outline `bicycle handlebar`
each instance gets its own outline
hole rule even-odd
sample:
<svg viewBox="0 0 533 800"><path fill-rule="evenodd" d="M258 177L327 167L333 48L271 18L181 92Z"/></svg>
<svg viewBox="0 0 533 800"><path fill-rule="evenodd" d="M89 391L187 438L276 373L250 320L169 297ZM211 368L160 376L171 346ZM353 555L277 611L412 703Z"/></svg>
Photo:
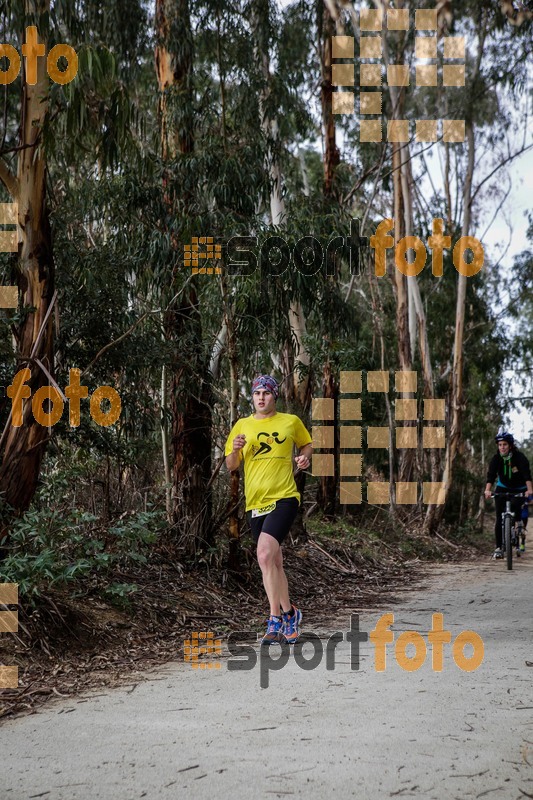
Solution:
<svg viewBox="0 0 533 800"><path fill-rule="evenodd" d="M527 492L522 491L515 493L511 492L501 493L493 493L489 496L492 498L498 497L507 498L518 498L520 497L527 498L528 496Z"/></svg>

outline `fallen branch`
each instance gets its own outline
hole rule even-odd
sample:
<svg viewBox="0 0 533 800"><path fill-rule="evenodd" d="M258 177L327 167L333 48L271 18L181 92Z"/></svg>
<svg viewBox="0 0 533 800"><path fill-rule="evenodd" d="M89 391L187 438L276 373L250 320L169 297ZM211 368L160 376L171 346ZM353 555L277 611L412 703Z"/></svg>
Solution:
<svg viewBox="0 0 533 800"><path fill-rule="evenodd" d="M311 544L315 547L334 563L336 564L339 570L344 574L350 575L354 575L358 574L357 571L348 569L339 561L336 559L319 545L317 542L310 538L308 538L307 542Z"/></svg>
<svg viewBox="0 0 533 800"><path fill-rule="evenodd" d="M456 549L457 550L462 549L457 545L451 542L437 532L435 532L435 535L448 545Z"/></svg>

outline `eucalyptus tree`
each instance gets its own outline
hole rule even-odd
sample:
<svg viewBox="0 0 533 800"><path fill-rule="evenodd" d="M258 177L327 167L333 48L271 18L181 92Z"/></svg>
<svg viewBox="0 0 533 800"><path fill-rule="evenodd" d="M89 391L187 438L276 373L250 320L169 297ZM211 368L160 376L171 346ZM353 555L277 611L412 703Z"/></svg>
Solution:
<svg viewBox="0 0 533 800"><path fill-rule="evenodd" d="M132 3L130 22L121 29L113 15L119 4L108 3L105 15L97 11L95 3L76 4L72 2L51 5L47 0L25 0L24 4L3 3L4 30L22 42L26 27L36 25L39 43L45 50L68 41L77 53L76 75L54 75L54 83L47 74L47 58L38 57L36 77L29 75L23 62L20 76L5 87L2 142L0 156L0 177L11 200L18 204L18 251L12 261L12 275L19 288L19 308L10 321L16 350L9 360L18 368L28 366L31 371L30 385L32 392L45 385L55 385L55 330L59 319L60 293L57 288L55 269L61 259L55 251L54 237L63 235L61 219L54 220L53 215L72 183L80 183L81 176L116 167L119 149L131 132L131 109L124 86L116 75L115 64L124 65L124 58L114 59L109 47L102 45L104 23L115 44L123 44L125 35L141 24L142 16L138 3ZM0 490L4 503L19 512L27 509L35 492L46 445L53 431L36 423L31 412L31 401L24 404L23 426L13 427L8 417L2 436L3 459L0 471ZM130 48L136 51L136 40Z"/></svg>
<svg viewBox="0 0 533 800"><path fill-rule="evenodd" d="M48 384L54 370L52 311L56 300L54 276L54 258L46 190L47 160L42 140L44 129L53 107L46 59L39 57L31 75L25 62L18 77L5 87L3 117L5 126L0 163L0 177L11 202L16 204L19 242L14 273L20 292L21 312L13 327L17 353L17 369L28 366L31 371L30 387L33 392ZM30 402L24 405L23 424L17 427L7 422L0 441L4 446L2 464L0 468L0 495L8 506L19 511L27 510L35 491L49 432L33 418ZM16 36L22 44L27 26L36 26L46 51L57 42L61 30L50 21L50 0L25 0L24 4L5 4L3 33L9 32L11 42ZM14 129L13 123L7 124L8 111L16 104L18 108L18 127ZM14 71L13 57L8 70Z"/></svg>
<svg viewBox="0 0 533 800"><path fill-rule="evenodd" d="M526 85L520 74L524 71L533 51L531 35L533 20L525 16L520 18L521 28L517 18L511 26L506 4L493 2L482 6L476 3L464 2L454 7L454 13L471 37L477 37L476 50L467 62L467 90L464 94L461 112L465 120L464 178L458 170L455 176L456 184L462 188L459 208L448 209L448 218L453 219L462 236L468 236L481 216L480 202L483 188L505 165L520 155L524 148L508 139L503 156L489 144L494 141L495 131L494 126L504 125L514 103L520 106ZM460 273L457 278L457 292L449 399L450 413L450 432L446 447L443 480L447 496L451 488L454 461L461 445L466 396L465 389L465 332L468 328L467 310L468 278ZM478 153L481 148L488 154L492 149L491 168L483 175ZM428 510L427 526L433 529L442 515L442 508ZM515 118L520 126L523 122L519 113ZM446 194L449 205L450 195L448 190ZM449 170L449 158L446 163Z"/></svg>

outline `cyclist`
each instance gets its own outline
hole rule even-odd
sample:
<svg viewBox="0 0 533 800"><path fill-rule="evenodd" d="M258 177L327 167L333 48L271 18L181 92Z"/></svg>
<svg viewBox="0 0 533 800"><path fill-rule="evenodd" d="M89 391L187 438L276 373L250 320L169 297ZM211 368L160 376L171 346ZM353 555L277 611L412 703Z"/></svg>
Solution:
<svg viewBox="0 0 533 800"><path fill-rule="evenodd" d="M253 415L238 420L227 438L225 450L227 468L231 471L238 469L242 460L244 462L245 492L247 516L257 548L257 556L270 606L270 616L262 643L269 645L284 638L288 643L295 643L299 636L302 612L290 602L287 578L283 568L282 545L297 514L300 498L293 476L293 447L297 447L298 453L294 460L298 469L309 469L312 450L311 437L298 416L277 412L276 406L279 390L277 381L269 375L261 375L254 380L252 386L252 399L255 411Z"/></svg>
<svg viewBox="0 0 533 800"><path fill-rule="evenodd" d="M495 530L496 548L492 558L502 558L502 516L506 503L505 498L497 495L509 492L527 492L529 496L533 496L533 485L529 462L525 455L518 450L515 444L513 435L500 427L495 439L498 446L498 451L490 461L487 473L487 481L484 494L487 499L492 495L492 486L496 480L495 496L496 516ZM516 497L511 502L511 507L515 515L515 521L521 521L524 497Z"/></svg>

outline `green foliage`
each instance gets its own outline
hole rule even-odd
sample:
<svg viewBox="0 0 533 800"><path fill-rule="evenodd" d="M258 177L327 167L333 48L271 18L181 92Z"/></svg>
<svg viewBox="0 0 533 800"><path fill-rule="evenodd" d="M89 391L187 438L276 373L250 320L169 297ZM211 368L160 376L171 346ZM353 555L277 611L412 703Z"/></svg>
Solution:
<svg viewBox="0 0 533 800"><path fill-rule="evenodd" d="M105 528L98 516L78 507L67 507L64 499L74 480L82 478L84 468L59 469L44 483L37 497L33 508L11 523L9 556L0 563L0 582L18 583L21 600L27 608L35 605L40 597L55 589L67 589L72 594L82 596L101 589L108 598L124 598L135 589L133 585L116 583L112 580L116 572L133 565L146 563L149 550L164 527L164 519L161 512L150 509L125 515Z"/></svg>
<svg viewBox="0 0 533 800"><path fill-rule="evenodd" d="M121 608L126 609L130 607L130 597L138 591L138 586L134 583L122 583L114 582L105 587L104 592L104 596L108 599L115 605Z"/></svg>

